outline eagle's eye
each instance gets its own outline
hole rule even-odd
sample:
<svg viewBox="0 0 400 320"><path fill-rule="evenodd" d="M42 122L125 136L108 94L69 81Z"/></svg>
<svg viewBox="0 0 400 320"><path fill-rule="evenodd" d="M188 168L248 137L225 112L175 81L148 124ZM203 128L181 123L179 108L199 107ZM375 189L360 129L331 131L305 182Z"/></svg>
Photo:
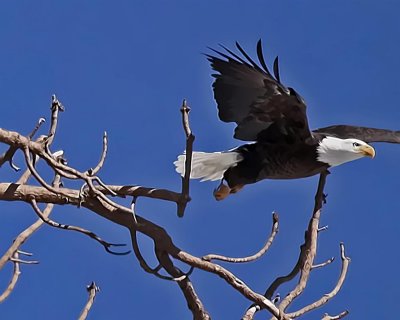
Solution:
<svg viewBox="0 0 400 320"><path fill-rule="evenodd" d="M358 147L362 145L356 142L354 142L353 145L354 147Z"/></svg>

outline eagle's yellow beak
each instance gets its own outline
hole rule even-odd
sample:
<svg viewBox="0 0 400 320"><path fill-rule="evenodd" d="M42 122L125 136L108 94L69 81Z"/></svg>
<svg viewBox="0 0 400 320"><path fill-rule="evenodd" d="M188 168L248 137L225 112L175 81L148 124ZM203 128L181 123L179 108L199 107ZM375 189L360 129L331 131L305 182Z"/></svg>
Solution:
<svg viewBox="0 0 400 320"><path fill-rule="evenodd" d="M361 153L366 156L373 158L375 157L375 150L372 146L368 145L363 145L359 147L360 153Z"/></svg>

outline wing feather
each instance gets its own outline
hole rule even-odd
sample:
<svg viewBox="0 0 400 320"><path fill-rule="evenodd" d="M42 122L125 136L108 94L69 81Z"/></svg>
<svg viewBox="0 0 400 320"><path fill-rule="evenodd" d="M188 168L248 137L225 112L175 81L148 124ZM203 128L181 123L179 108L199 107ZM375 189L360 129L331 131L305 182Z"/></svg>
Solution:
<svg viewBox="0 0 400 320"><path fill-rule="evenodd" d="M275 77L280 84L281 82L280 83L279 67L279 60L278 56L277 56L274 61L273 68L274 73Z"/></svg>
<svg viewBox="0 0 400 320"><path fill-rule="evenodd" d="M271 73L270 73L265 61L262 48L262 44L261 39L257 42L257 55L261 65L266 73L270 76L272 77Z"/></svg>
<svg viewBox="0 0 400 320"><path fill-rule="evenodd" d="M300 95L290 88L286 88L280 81L278 62L276 57L273 68L275 78L270 73L264 59L260 40L257 44L257 55L261 67L250 57L238 43L235 44L243 57L220 45L227 53L211 50L219 56L206 55L213 69L219 73L213 75L215 80L213 84L214 96L218 106L219 118L225 122L237 122L234 137L240 140L248 141L263 140L269 142L286 142L303 141L311 137L306 114L306 105Z"/></svg>
<svg viewBox="0 0 400 320"><path fill-rule="evenodd" d="M332 135L343 139L350 138L354 138L359 139L368 143L373 142L381 142L396 143L400 143L400 131L396 131L384 129L375 128L363 127L348 125L335 125L324 128L320 128L312 132L328 135Z"/></svg>

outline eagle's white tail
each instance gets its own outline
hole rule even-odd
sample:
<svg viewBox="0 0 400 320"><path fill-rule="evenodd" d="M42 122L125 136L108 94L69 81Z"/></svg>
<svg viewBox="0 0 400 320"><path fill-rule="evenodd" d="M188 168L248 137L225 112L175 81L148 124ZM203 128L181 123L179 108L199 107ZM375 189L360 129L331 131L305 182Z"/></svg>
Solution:
<svg viewBox="0 0 400 320"><path fill-rule="evenodd" d="M191 175L190 176L191 179L201 179L201 181L205 181L209 180L213 181L217 180L221 180L225 171L229 168L237 165L243 158L239 152L233 151L229 151L225 152L216 152L212 153L200 152L193 152L192 157ZM174 163L177 172L183 177L185 173L185 165L186 155L182 153Z"/></svg>

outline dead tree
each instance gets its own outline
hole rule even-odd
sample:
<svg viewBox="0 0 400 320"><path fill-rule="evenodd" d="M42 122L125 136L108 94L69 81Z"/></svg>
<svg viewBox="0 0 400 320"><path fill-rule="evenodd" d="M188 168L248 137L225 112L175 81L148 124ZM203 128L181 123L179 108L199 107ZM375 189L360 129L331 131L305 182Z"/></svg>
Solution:
<svg viewBox="0 0 400 320"><path fill-rule="evenodd" d="M178 247L165 229L135 212L136 201L141 197L145 197L177 203L177 216L182 217L189 200L189 180L194 136L190 129L188 115L190 110L184 101L181 109L183 126L186 138L186 173L182 181L182 192L175 192L171 190L129 185L110 185L102 181L99 175L107 155L107 133L103 137L103 151L99 161L94 167L82 172L68 165L62 151L52 152L51 147L56 134L59 115L64 108L54 95L51 104L51 119L48 134L33 138L45 120L41 118L31 133L27 135L0 128L0 142L8 147L0 159L0 167L8 162L13 170L20 170L13 162L13 157L16 152L23 152L26 168L17 182L0 182L0 201L21 201L30 204L38 218L36 222L18 235L0 259L0 270L7 263L13 263L14 269L10 283L0 296L0 301L4 301L14 289L19 277L21 264L33 264L38 262L21 258L32 254L21 250L22 246L41 225L46 224L52 227L82 233L102 245L108 253L117 255L130 253L116 250L124 244L111 243L103 239L93 232L77 226L62 224L51 219L50 215L54 206L68 206L83 207L100 216L129 230L134 254L143 270L158 278L176 283L182 291L194 319L212 319L196 291L189 275L197 268L221 278L252 304L244 312L242 319L252 320L256 312L264 310L270 313L273 319L285 320L298 318L324 305L339 292L345 279L350 260L345 255L344 244L340 243L341 273L334 288L327 294L296 311L287 310L294 300L302 294L307 285L311 271L325 266L333 262L333 258L319 264L314 263L317 251L318 235L324 228L319 226L321 211L325 198L323 192L328 172L323 172L320 177L315 199L315 205L305 235L296 264L288 274L277 278L268 286L264 294L256 292L227 268L214 261L219 261L227 263L244 263L256 260L267 252L278 233L279 219L275 212L272 216L272 229L265 243L257 253L246 257L230 257L213 254L197 257ZM154 253L158 263L157 267L151 268L141 253L137 237L138 232L154 241ZM85 319L92 305L99 288L93 283L88 286L89 297L79 319ZM51 183L45 180L38 171L36 165L41 160L52 170L54 178ZM278 288L285 282L293 282L293 288L282 300L276 293ZM349 313L345 311L335 316L321 315L322 319L341 319ZM80 181L82 185L79 190L66 187L71 180ZM132 198L131 206L127 207L118 203L118 198ZM176 266L176 260L188 265L188 271L184 272ZM31 176L37 181L38 185L26 184Z"/></svg>

